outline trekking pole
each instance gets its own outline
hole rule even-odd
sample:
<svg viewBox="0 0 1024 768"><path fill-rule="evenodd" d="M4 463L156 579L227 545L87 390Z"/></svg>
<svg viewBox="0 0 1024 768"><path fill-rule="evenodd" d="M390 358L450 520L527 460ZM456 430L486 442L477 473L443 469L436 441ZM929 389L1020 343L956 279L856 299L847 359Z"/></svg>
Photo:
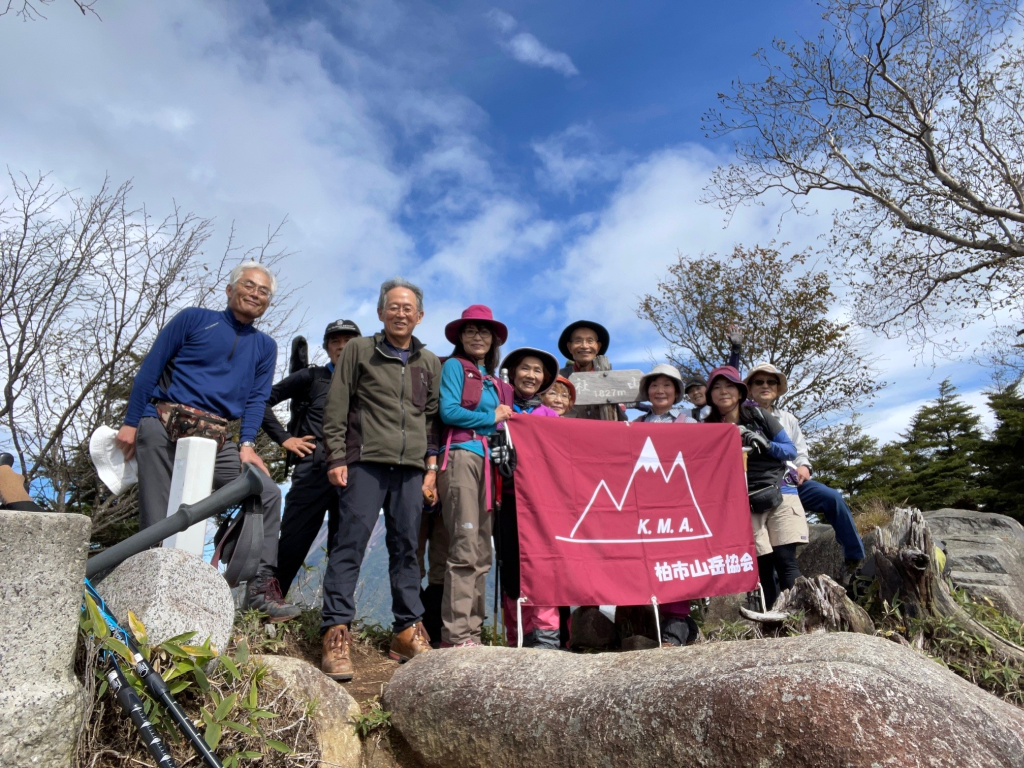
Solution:
<svg viewBox="0 0 1024 768"><path fill-rule="evenodd" d="M500 620L499 613L500 598L501 550L500 521L499 517L501 509L501 492L502 488L501 475L495 471L494 486L493 523L492 527L494 540L495 555L494 580L494 606L493 615L495 640L499 635Z"/></svg>
<svg viewBox="0 0 1024 768"><path fill-rule="evenodd" d="M145 746L160 768L177 768L177 764L168 752L156 730L146 716L142 701L128 682L116 659L116 654L105 651L107 666L106 677L110 688L121 708L135 725Z"/></svg>
<svg viewBox="0 0 1024 768"><path fill-rule="evenodd" d="M258 470L248 464L242 464L242 474L207 497L193 504L182 504L175 513L117 544L90 558L87 563L86 577L91 578L117 565L129 557L150 548L164 539L214 515L239 504L249 497L263 492L263 480Z"/></svg>
<svg viewBox="0 0 1024 768"><path fill-rule="evenodd" d="M92 584L86 578L85 583L86 592L93 600L110 632L127 647L131 655L131 664L136 675L143 682L150 693L163 707L175 723L180 732L199 754L209 768L223 768L222 763L210 749L205 740L196 730L191 721L174 698L162 676L149 665L129 632L123 628ZM108 656L113 658L114 653L107 651ZM144 742L148 734L143 732Z"/></svg>

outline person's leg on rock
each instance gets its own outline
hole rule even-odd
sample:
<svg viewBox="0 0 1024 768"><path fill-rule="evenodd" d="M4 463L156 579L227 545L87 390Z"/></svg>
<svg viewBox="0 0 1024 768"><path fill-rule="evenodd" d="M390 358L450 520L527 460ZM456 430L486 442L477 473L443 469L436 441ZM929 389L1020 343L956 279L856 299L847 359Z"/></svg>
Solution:
<svg viewBox="0 0 1024 768"><path fill-rule="evenodd" d="M256 577L246 585L245 607L265 612L273 622L279 622L298 617L301 613L301 609L285 601L281 587L275 574L278 558L278 550L281 519L281 506L282 500L280 487L264 474L263 491L261 495L264 537L260 561ZM224 444L217 456L212 487L216 490L237 478L241 473L238 443L229 441Z"/></svg>
<svg viewBox="0 0 1024 768"><path fill-rule="evenodd" d="M836 540L842 548L848 567L859 565L865 556L863 542L856 528L852 513L841 492L816 481L807 480L798 487L799 497L805 510L822 514L835 531Z"/></svg>
<svg viewBox="0 0 1024 768"><path fill-rule="evenodd" d="M770 543L773 550L772 566L778 578L780 592L792 587L800 573L796 557L796 547L807 544L809 537L809 530L803 508L797 495L784 493L782 503L769 512L765 525L768 531Z"/></svg>
<svg viewBox="0 0 1024 768"><path fill-rule="evenodd" d="M775 582L774 559L772 555L772 543L767 524L768 517L772 512L751 513L751 519L754 535L755 546L760 584L763 594L765 610L771 610L778 593ZM756 609L760 612L761 608L759 604Z"/></svg>
<svg viewBox="0 0 1024 768"><path fill-rule="evenodd" d="M383 507L386 527L386 540L389 556L389 571L391 586L394 636L389 651L389 657L403 663L422 652L430 650L430 639L422 625L423 607L420 597L420 573L417 558L417 547L422 514L423 498L422 491L423 471L412 467L402 466L390 466L386 485L387 493Z"/></svg>
<svg viewBox="0 0 1024 768"><path fill-rule="evenodd" d="M420 563L421 578L426 577L427 586L421 589L421 601L424 607L423 623L433 648L440 647L442 628L442 619L441 615L448 548L448 537L440 509L429 510L424 508L420 531L420 548L418 556Z"/></svg>
<svg viewBox="0 0 1024 768"><path fill-rule="evenodd" d="M337 488L328 481L323 463L307 459L296 464L292 472L290 489L285 498L279 545L278 562L275 573L282 590L286 595L307 557L311 547L322 527L324 516L337 506L338 500ZM329 522L328 539L328 550L330 546L330 526Z"/></svg>
<svg viewBox="0 0 1024 768"><path fill-rule="evenodd" d="M161 422L156 417L146 417L140 420L136 440L136 455L139 480L138 484L140 513L139 528L142 530L166 518L176 445L170 438Z"/></svg>
<svg viewBox="0 0 1024 768"><path fill-rule="evenodd" d="M797 578L801 575L796 557L797 544L784 544L774 547L773 554L773 566L778 579L779 590L784 591L792 587Z"/></svg>
<svg viewBox="0 0 1024 768"><path fill-rule="evenodd" d="M695 641L699 630L690 615L690 608L689 601L677 601L658 606L661 636L660 640L662 647L673 647L682 646Z"/></svg>
<svg viewBox="0 0 1024 768"><path fill-rule="evenodd" d="M775 578L775 558L773 552L763 555L758 555L757 560L758 570L761 589L763 593L765 610L771 610L779 594ZM759 605L757 611L761 610Z"/></svg>
<svg viewBox="0 0 1024 768"><path fill-rule="evenodd" d="M350 625L355 613L354 595L364 554L388 491L389 466L358 462L348 466L348 485L341 489L339 523L335 539L331 544L327 567L324 576L321 632L322 636L322 671L333 679L340 681L352 680L353 673L350 652L351 644Z"/></svg>
<svg viewBox="0 0 1024 768"><path fill-rule="evenodd" d="M491 563L490 539L492 514L486 510L484 479L484 458L469 450L451 450L446 466L439 476L444 525L448 538L448 552L442 604L442 643L446 646L458 646L468 644L479 644L483 619L485 579Z"/></svg>

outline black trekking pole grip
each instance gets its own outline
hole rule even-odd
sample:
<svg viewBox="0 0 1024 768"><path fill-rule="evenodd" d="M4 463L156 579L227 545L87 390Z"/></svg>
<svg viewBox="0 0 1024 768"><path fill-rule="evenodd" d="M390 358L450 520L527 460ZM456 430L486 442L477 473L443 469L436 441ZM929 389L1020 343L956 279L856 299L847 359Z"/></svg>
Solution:
<svg viewBox="0 0 1024 768"><path fill-rule="evenodd" d="M167 751L158 733L146 716L142 701L128 682L114 657L111 653L108 659L107 680L110 688L123 711L128 715L136 727L146 748L154 759L158 768L177 768L177 764Z"/></svg>
<svg viewBox="0 0 1024 768"><path fill-rule="evenodd" d="M264 480L260 472L250 465L243 463L241 475L207 497L191 505L182 504L175 513L89 559L87 563L86 577L90 578L119 564L129 557L152 547L175 533L181 532L193 525L241 503L248 497L262 494Z"/></svg>

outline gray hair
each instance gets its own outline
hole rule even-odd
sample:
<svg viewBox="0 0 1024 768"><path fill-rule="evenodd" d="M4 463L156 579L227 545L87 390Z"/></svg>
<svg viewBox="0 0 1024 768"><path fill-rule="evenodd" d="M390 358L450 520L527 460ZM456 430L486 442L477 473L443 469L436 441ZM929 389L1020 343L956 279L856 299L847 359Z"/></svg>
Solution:
<svg viewBox="0 0 1024 768"><path fill-rule="evenodd" d="M238 265L233 268L230 273L228 282L229 286L233 287L242 279L242 275L247 271L254 270L260 271L266 275L270 282L270 292L272 297L276 293L277 287L277 280L275 275L263 264L254 260L249 260Z"/></svg>
<svg viewBox="0 0 1024 768"><path fill-rule="evenodd" d="M385 306L387 293L396 288L404 288L413 292L417 300L417 311L424 312L423 299L423 293L422 289L401 277L396 277L382 283L379 296L377 309L379 314L383 312Z"/></svg>

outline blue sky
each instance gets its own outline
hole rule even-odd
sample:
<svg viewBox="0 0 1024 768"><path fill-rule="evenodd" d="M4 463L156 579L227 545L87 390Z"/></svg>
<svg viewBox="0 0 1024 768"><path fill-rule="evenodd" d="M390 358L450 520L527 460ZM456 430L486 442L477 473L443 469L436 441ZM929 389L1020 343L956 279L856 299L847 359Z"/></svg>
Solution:
<svg viewBox="0 0 1024 768"><path fill-rule="evenodd" d="M486 302L514 329L509 346L527 343L553 350L560 328L579 316L604 321L612 331L611 357L617 367L645 367L664 350L659 337L633 314L639 297L650 290L677 252L728 252L734 245L783 240L802 248L828 230L833 200L820 200L821 216L782 218L780 200L740 211L726 229L721 211L696 202L712 168L731 157L728 141L705 139L699 118L733 79L758 76L752 53L775 37L814 32L820 20L816 5L805 0L719 3L517 2L494 5L463 2L293 2L181 0L169 4L98 0L99 20L82 16L67 2L47 8L48 20L25 24L10 16L0 19L0 147L11 170L52 172L55 181L86 193L97 188L106 172L116 181L134 178L134 200L162 214L173 204L216 219L217 234L207 251L217 256L233 221L243 242L258 243L267 227L288 216L283 242L296 253L284 278L301 289L308 335L316 340L327 321L342 315L374 330L376 287L397 273L422 283L427 293L427 315L419 335L439 354L448 352L441 328L469 303ZM864 338L892 386L863 420L877 436L890 439L947 374L977 404L988 375L959 360L924 365L902 342ZM990 330L971 329L969 342L981 341Z"/></svg>

